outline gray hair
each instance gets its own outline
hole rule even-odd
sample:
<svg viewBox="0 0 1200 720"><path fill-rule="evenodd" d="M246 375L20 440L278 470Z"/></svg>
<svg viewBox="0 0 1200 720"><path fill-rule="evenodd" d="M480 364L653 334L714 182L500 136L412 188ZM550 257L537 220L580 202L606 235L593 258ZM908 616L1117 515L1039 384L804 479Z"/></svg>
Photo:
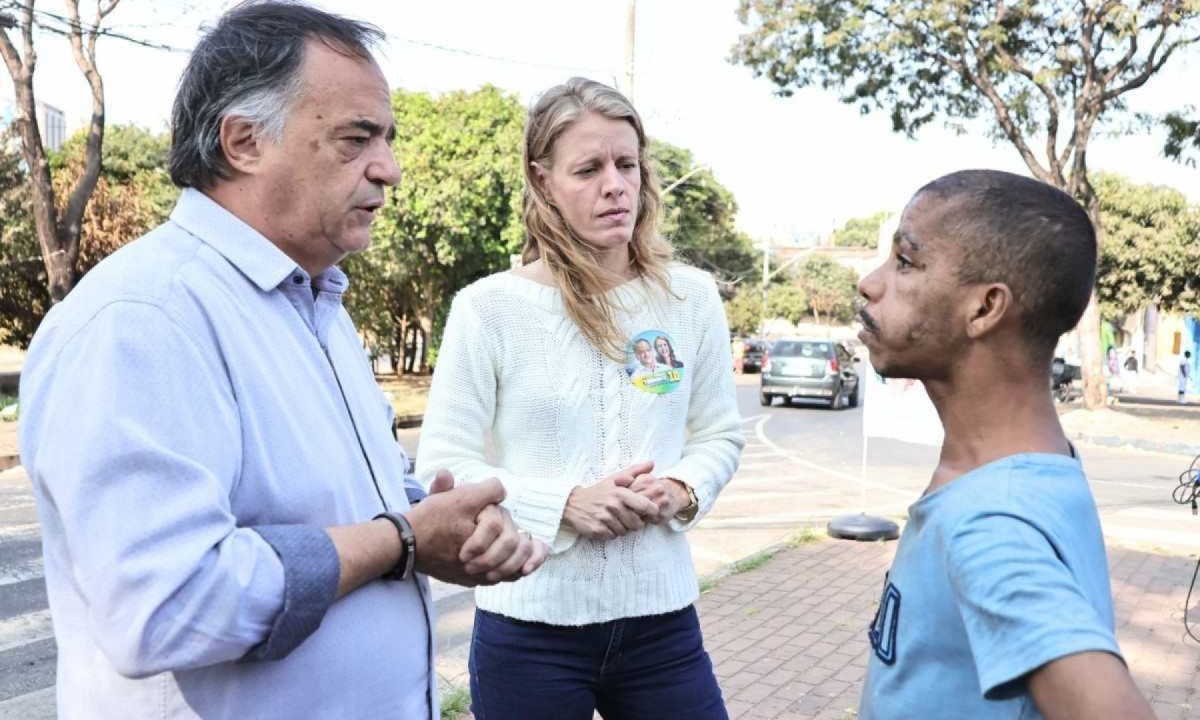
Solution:
<svg viewBox="0 0 1200 720"><path fill-rule="evenodd" d="M222 16L196 46L180 81L172 111L172 137L168 163L171 179L177 186L205 189L232 175L220 143L220 125L226 116L243 116L255 125L259 136L274 142L280 141L289 113L303 86L301 73L307 41L317 38L333 50L348 56L371 59L370 48L384 38L383 32L371 24L346 19L297 2L282 0L249 0Z"/></svg>

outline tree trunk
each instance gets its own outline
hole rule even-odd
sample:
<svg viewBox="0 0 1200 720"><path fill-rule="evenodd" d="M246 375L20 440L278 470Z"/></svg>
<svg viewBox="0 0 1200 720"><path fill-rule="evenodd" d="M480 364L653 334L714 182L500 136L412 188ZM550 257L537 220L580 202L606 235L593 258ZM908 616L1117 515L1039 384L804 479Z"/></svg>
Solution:
<svg viewBox="0 0 1200 720"><path fill-rule="evenodd" d="M1150 304L1144 310L1144 360L1142 372L1157 372L1158 314L1158 304Z"/></svg>
<svg viewBox="0 0 1200 720"><path fill-rule="evenodd" d="M1094 287L1087 306L1078 325L1078 331L1080 340L1081 370L1083 382L1083 398L1085 408L1092 410L1106 407L1108 395L1103 368L1103 351L1101 347L1101 320L1096 292ZM1098 249L1102 242L1099 200L1092 192L1085 202L1085 207L1095 230Z"/></svg>
<svg viewBox="0 0 1200 720"><path fill-rule="evenodd" d="M411 374L415 372L418 362L416 354L417 342L417 333L418 329L416 325L412 323L407 323L404 333L403 347L404 359L403 372L407 374Z"/></svg>
<svg viewBox="0 0 1200 720"><path fill-rule="evenodd" d="M1088 409L1099 409L1107 406L1107 388L1103 371L1103 355L1100 345L1101 321L1096 295L1094 290L1077 328L1079 338L1084 407Z"/></svg>
<svg viewBox="0 0 1200 720"><path fill-rule="evenodd" d="M79 229L75 228L73 233L66 229L59 233L55 233L52 227L50 231L51 236L57 236L54 243L48 250L43 243L43 256L47 274L49 295L52 303L56 304L65 298L78 281L78 270L77 263L79 247ZM37 234L42 235L42 230L39 226Z"/></svg>
<svg viewBox="0 0 1200 720"><path fill-rule="evenodd" d="M406 315L402 314L395 325L393 334L389 341L393 359L392 369L394 374L398 376L406 372L408 364L406 349L406 340L408 324Z"/></svg>
<svg viewBox="0 0 1200 720"><path fill-rule="evenodd" d="M415 328L419 342L417 354L416 372L419 374L425 374L429 372L428 355L428 342L432 334L433 319L431 314L418 317L417 322L418 327Z"/></svg>

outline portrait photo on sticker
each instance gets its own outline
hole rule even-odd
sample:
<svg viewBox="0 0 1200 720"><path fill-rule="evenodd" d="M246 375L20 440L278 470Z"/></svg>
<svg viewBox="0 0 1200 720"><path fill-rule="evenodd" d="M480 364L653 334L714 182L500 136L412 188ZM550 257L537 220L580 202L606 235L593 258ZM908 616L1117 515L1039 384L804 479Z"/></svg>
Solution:
<svg viewBox="0 0 1200 720"><path fill-rule="evenodd" d="M625 370L633 385L640 390L657 395L666 394L675 390L683 379L684 363L678 359L675 349L676 345L668 332L652 329L636 333L627 346Z"/></svg>

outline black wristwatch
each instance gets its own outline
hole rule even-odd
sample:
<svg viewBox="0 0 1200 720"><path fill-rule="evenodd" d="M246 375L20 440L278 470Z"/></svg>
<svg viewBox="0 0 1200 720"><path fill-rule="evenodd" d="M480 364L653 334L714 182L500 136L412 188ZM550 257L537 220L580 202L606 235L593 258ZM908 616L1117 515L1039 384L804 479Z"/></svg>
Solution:
<svg viewBox="0 0 1200 720"><path fill-rule="evenodd" d="M416 538L411 524L405 516L397 512L385 512L375 516L374 520L385 519L392 523L400 536L401 544L401 553L395 566L381 577L388 580L399 581L405 580L412 576L416 555Z"/></svg>

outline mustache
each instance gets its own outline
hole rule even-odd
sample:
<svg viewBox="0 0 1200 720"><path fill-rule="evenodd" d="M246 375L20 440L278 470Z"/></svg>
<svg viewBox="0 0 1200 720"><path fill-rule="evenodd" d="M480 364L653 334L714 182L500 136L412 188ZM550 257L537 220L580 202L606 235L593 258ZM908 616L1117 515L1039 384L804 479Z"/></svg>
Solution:
<svg viewBox="0 0 1200 720"><path fill-rule="evenodd" d="M877 334L879 331L879 326L873 317L864 309L859 311L858 316L863 325L868 331Z"/></svg>

